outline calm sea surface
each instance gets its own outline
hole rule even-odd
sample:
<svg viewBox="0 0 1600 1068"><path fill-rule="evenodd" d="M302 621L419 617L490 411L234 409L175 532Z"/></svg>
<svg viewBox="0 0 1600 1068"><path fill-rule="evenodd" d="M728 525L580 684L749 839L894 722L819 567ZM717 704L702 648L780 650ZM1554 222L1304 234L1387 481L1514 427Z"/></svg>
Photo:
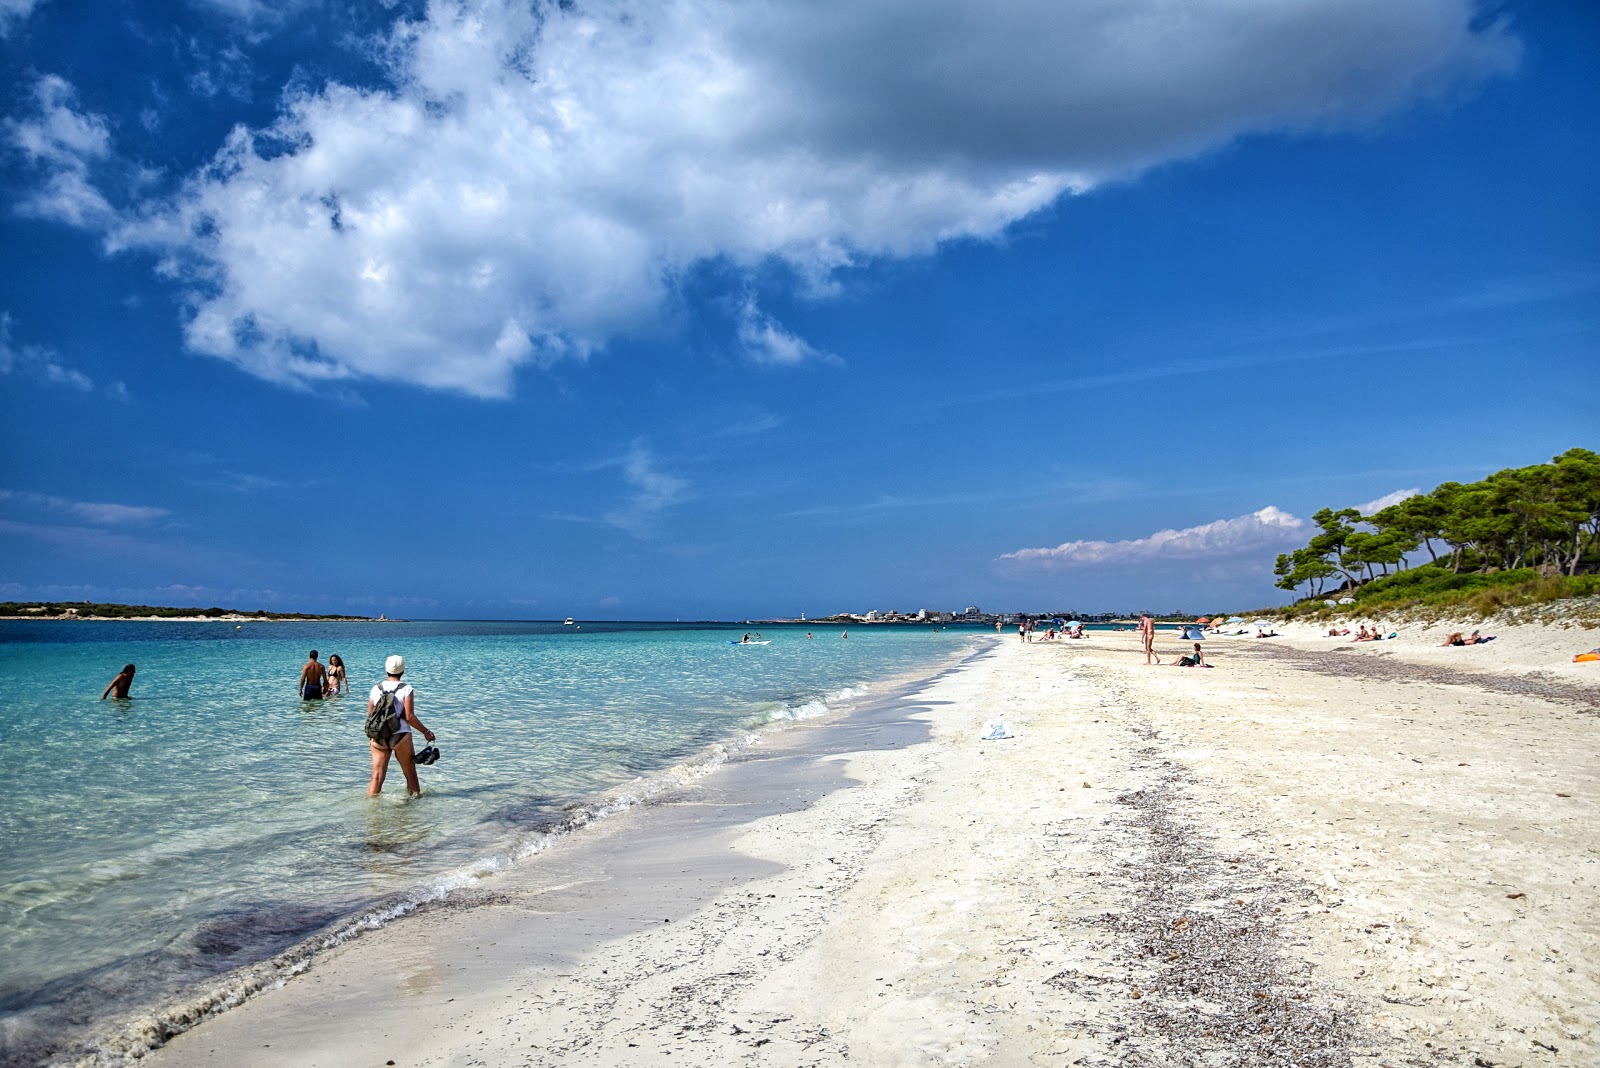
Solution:
<svg viewBox="0 0 1600 1068"><path fill-rule="evenodd" d="M778 722L813 717L897 678L928 674L978 646L982 629L914 627L838 628L761 627L767 646L729 646L751 626L498 622L331 623L0 622L0 722L6 783L0 794L0 1063L28 1063L78 1028L173 995L237 966L255 963L316 933L396 913L538 851L552 835L715 765L723 748ZM439 763L420 769L425 795L408 800L396 765L379 800L364 796L371 763L362 727L367 693L394 652L405 655L419 718L438 734ZM320 702L301 702L294 691L300 667L312 647L344 658L352 694ZM103 688L127 661L138 665L131 701L98 700Z"/></svg>

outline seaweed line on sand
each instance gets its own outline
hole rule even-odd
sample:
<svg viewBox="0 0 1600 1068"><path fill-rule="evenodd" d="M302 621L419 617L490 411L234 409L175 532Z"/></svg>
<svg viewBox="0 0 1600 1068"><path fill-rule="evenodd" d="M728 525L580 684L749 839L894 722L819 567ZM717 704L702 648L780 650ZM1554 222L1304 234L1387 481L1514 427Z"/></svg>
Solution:
<svg viewBox="0 0 1600 1068"><path fill-rule="evenodd" d="M1337 655L1348 645L1325 651L1300 649L1289 646L1271 646L1258 643L1245 648L1261 655L1291 661L1293 667L1335 677L1366 678L1425 684L1475 686L1487 691L1543 700L1569 706L1575 711L1589 715L1600 715L1600 691L1533 673L1518 675L1501 675L1444 668L1386 657L1363 655Z"/></svg>
<svg viewBox="0 0 1600 1068"><path fill-rule="evenodd" d="M1145 745L1133 755L1155 774L1143 787L1119 795L1113 820L1124 845L1121 861L1109 858L1108 877L1128 904L1088 921L1112 935L1112 976L1063 971L1050 984L1111 1009L1093 1027L1116 1052L1116 1060L1084 1060L1084 1065L1159 1065L1174 1068L1214 1068L1225 1065L1277 1068L1346 1068L1354 1063L1356 1044L1365 1055L1384 1040L1358 1024L1359 1007L1317 981L1310 964L1287 951L1286 910L1316 902L1309 886L1270 873L1260 861L1247 855L1224 856L1193 814L1192 773L1185 766L1164 756L1156 730L1130 723Z"/></svg>

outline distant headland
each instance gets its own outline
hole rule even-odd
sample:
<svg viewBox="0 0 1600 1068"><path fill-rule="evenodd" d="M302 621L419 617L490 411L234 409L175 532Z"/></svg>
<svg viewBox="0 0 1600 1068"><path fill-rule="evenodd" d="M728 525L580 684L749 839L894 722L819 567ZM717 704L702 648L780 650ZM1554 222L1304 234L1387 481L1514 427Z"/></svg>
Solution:
<svg viewBox="0 0 1600 1068"><path fill-rule="evenodd" d="M148 620L240 622L249 621L340 621L363 622L389 621L383 616L376 617L269 612L264 610L250 612L214 607L208 608L132 605L83 602L0 602L0 618L19 619L90 620Z"/></svg>

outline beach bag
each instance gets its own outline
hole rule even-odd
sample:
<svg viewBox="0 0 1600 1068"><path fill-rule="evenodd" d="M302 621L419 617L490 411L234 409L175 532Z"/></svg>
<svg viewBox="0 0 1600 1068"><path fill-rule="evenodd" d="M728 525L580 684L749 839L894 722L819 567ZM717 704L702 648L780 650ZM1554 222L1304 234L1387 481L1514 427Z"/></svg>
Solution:
<svg viewBox="0 0 1600 1068"><path fill-rule="evenodd" d="M380 683L378 696L366 718L365 729L367 737L382 746L390 746L394 737L400 733L400 722L401 706L396 696L397 689L387 689Z"/></svg>

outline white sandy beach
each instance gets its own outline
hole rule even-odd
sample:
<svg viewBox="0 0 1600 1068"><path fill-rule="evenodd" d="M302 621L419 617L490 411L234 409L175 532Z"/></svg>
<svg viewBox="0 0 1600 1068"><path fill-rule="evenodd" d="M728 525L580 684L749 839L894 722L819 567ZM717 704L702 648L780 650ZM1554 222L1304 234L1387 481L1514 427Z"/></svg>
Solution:
<svg viewBox="0 0 1600 1068"><path fill-rule="evenodd" d="M1147 667L1131 633L1024 646L1013 637L874 717L792 731L659 805L625 812L463 895L463 906L428 909L320 956L307 972L178 1037L140 1062L155 1065L1125 1065L1597 1065L1600 1052L1600 664L1571 665L1571 654L1600 644L1600 632L1555 627L1502 628L1490 646L1442 650L1432 629L1413 628L1394 641L1361 646L1306 634L1206 642L1214 671ZM1015 738L978 742L984 723L1003 716ZM1157 647L1170 660L1181 644L1164 634Z"/></svg>

